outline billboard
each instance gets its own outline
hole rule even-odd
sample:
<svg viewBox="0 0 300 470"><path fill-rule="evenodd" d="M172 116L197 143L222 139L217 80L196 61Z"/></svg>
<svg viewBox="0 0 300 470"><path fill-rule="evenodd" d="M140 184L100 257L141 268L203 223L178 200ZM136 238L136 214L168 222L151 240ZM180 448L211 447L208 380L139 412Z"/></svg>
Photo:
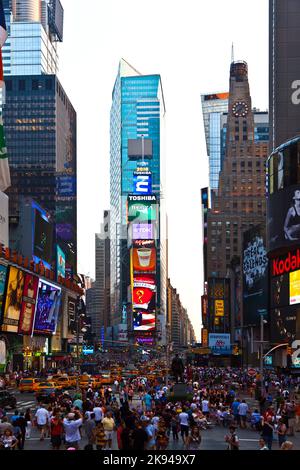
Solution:
<svg viewBox="0 0 300 470"><path fill-rule="evenodd" d="M132 226L132 239L135 240L152 240L155 238L154 233L154 225L150 223L133 223Z"/></svg>
<svg viewBox="0 0 300 470"><path fill-rule="evenodd" d="M133 278L133 309L149 310L155 308L156 300L156 286L155 275L145 274L143 275L135 275Z"/></svg>
<svg viewBox="0 0 300 470"><path fill-rule="evenodd" d="M138 248L142 247L153 248L155 247L155 241L153 240L133 240L132 245L133 243L133 247Z"/></svg>
<svg viewBox="0 0 300 470"><path fill-rule="evenodd" d="M60 276L64 278L65 278L66 274L66 270L65 269L66 265L66 261L65 254L58 244L57 246L57 278Z"/></svg>
<svg viewBox="0 0 300 470"><path fill-rule="evenodd" d="M140 172L135 172L133 176L133 193L136 194L144 194L148 195L152 193L152 176L151 172L144 173Z"/></svg>
<svg viewBox="0 0 300 470"><path fill-rule="evenodd" d="M128 198L128 222L136 221L143 222L147 222L156 221L158 216L158 210L157 197L154 195L145 196L141 196L129 195Z"/></svg>
<svg viewBox="0 0 300 470"><path fill-rule="evenodd" d="M21 312L22 304L22 299L25 281L25 273L21 270L15 267L11 266L9 268L6 288L5 297L5 303L3 303L2 308L3 313L1 323L2 323L1 330L7 332L18 333L18 329Z"/></svg>
<svg viewBox="0 0 300 470"><path fill-rule="evenodd" d="M38 277L26 273L22 300L22 304L20 317L19 321L18 332L19 334L30 335L32 334L35 313L36 301L38 289L38 285L39 281Z"/></svg>
<svg viewBox="0 0 300 470"><path fill-rule="evenodd" d="M156 272L156 248L141 247L139 248L135 248L131 249L132 263L134 273L135 272Z"/></svg>
<svg viewBox="0 0 300 470"><path fill-rule="evenodd" d="M74 334L76 331L76 302L74 298L70 297L68 297L68 328L70 332Z"/></svg>
<svg viewBox="0 0 300 470"><path fill-rule="evenodd" d="M143 157L147 159L151 159L153 155L153 149L152 140L150 139L143 139L139 138L141 139L128 139L128 159L131 160L138 160L142 158Z"/></svg>
<svg viewBox="0 0 300 470"><path fill-rule="evenodd" d="M260 318L257 312L260 309L267 308L268 298L268 261L266 249L266 238L264 226L258 225L244 232L243 237L243 306L244 324L258 325L260 321Z"/></svg>
<svg viewBox="0 0 300 470"><path fill-rule="evenodd" d="M202 318L207 322L203 324L211 331L220 332L228 331L230 326L230 279L224 278L208 278L208 314ZM206 296L203 296L202 303L202 307L203 311L206 311L206 307L205 303L206 299Z"/></svg>
<svg viewBox="0 0 300 470"><path fill-rule="evenodd" d="M6 284L7 268L6 266L2 265L0 265L0 325L1 323L1 318L2 306L4 297L4 293Z"/></svg>
<svg viewBox="0 0 300 470"><path fill-rule="evenodd" d="M63 176L57 176L56 179L56 188L58 196L63 197L69 198L73 198L76 197L76 180L75 176L61 175Z"/></svg>
<svg viewBox="0 0 300 470"><path fill-rule="evenodd" d="M290 305L299 304L300 302L300 270L298 270L290 273L289 274L289 303Z"/></svg>
<svg viewBox="0 0 300 470"><path fill-rule="evenodd" d="M52 33L57 37L58 41L62 42L63 38L63 32L64 14L64 10L60 1L61 0L50 0L49 3L48 7L49 17L49 26Z"/></svg>
<svg viewBox="0 0 300 470"><path fill-rule="evenodd" d="M0 244L2 244L6 247L10 246L9 245L9 227L8 208L8 200L9 202L8 196L4 193L0 191Z"/></svg>
<svg viewBox="0 0 300 470"><path fill-rule="evenodd" d="M156 326L156 316L155 311L151 312L147 312L135 310L133 312L133 328L134 332L145 332L154 331Z"/></svg>
<svg viewBox="0 0 300 470"><path fill-rule="evenodd" d="M127 322L125 325L125 323L123 324L119 324L118 327L119 327L118 332L118 341L122 342L126 342L128 341L128 337Z"/></svg>
<svg viewBox="0 0 300 470"><path fill-rule="evenodd" d="M278 191L268 196L267 203L267 248L269 252L284 247L291 247L300 243L300 185L294 185Z"/></svg>
<svg viewBox="0 0 300 470"><path fill-rule="evenodd" d="M150 337L144 336L140 337L136 337L135 340L137 344L141 345L145 345L152 346L154 344L154 340L153 336L148 336Z"/></svg>
<svg viewBox="0 0 300 470"><path fill-rule="evenodd" d="M232 351L230 339L230 334L223 333L210 333L209 336L209 347L214 355L230 355Z"/></svg>
<svg viewBox="0 0 300 470"><path fill-rule="evenodd" d="M224 315L225 310L224 309L224 300L215 300L215 317L223 317Z"/></svg>
<svg viewBox="0 0 300 470"><path fill-rule="evenodd" d="M53 234L53 225L49 221L46 215L42 212L36 208L35 209L34 235L33 249L33 253L36 262L42 261L48 265L47 267L50 267L52 260Z"/></svg>
<svg viewBox="0 0 300 470"><path fill-rule="evenodd" d="M203 347L207 347L208 345L208 330L206 329L202 329L201 332L201 343Z"/></svg>
<svg viewBox="0 0 300 470"><path fill-rule="evenodd" d="M46 334L51 335L55 333L58 321L60 307L61 295L61 288L50 283L46 281L39 280L38 292L38 296L36 308L36 312L34 326L34 333L39 334Z"/></svg>
<svg viewBox="0 0 300 470"><path fill-rule="evenodd" d="M271 311L271 326L270 331L271 337L271 341L275 343L287 343L291 344L295 340L300 337L300 307L292 306L283 307L277 308Z"/></svg>

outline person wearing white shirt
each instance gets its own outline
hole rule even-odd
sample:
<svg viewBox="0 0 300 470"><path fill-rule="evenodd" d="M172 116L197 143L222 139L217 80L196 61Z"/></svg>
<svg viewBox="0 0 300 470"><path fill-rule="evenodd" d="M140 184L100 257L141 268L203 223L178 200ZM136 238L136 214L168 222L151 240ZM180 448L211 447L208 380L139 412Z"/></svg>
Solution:
<svg viewBox="0 0 300 470"><path fill-rule="evenodd" d="M40 432L40 441L44 440L45 436L46 429L50 420L49 413L44 407L45 406L41 405L36 412L35 416L38 429Z"/></svg>
<svg viewBox="0 0 300 470"><path fill-rule="evenodd" d="M248 410L249 408L245 400L242 400L242 401L238 407L238 411L240 418L241 428L246 428L246 423Z"/></svg>
<svg viewBox="0 0 300 470"><path fill-rule="evenodd" d="M99 404L95 404L97 405L93 408L93 412L95 415L95 420L96 424L97 424L102 421L103 417L103 411Z"/></svg>
<svg viewBox="0 0 300 470"><path fill-rule="evenodd" d="M67 416L63 421L65 433L65 439L67 448L72 447L76 449L77 451L79 448L79 443L81 439L80 430L81 425L82 427L82 419L80 414L78 413L69 413Z"/></svg>
<svg viewBox="0 0 300 470"><path fill-rule="evenodd" d="M205 416L207 416L209 413L209 402L206 398L202 400L202 411Z"/></svg>
<svg viewBox="0 0 300 470"><path fill-rule="evenodd" d="M184 443L185 443L187 438L188 438L189 432L189 417L188 413L184 410L179 414L179 422L181 430L181 436Z"/></svg>

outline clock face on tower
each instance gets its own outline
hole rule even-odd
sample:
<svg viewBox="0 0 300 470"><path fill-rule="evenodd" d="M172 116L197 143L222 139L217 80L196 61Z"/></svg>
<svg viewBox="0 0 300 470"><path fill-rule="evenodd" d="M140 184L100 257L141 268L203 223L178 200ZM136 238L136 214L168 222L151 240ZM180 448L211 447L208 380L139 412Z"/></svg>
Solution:
<svg viewBox="0 0 300 470"><path fill-rule="evenodd" d="M244 101L238 101L234 103L232 107L232 112L235 117L245 117L248 113L249 108L248 107L247 103Z"/></svg>

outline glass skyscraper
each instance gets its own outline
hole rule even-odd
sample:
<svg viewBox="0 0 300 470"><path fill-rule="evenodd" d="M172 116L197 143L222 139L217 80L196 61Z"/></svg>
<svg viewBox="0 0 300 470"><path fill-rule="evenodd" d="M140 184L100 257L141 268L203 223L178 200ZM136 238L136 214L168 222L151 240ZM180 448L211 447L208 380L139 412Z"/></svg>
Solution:
<svg viewBox="0 0 300 470"><path fill-rule="evenodd" d="M2 50L4 74L5 76L18 75L57 74L58 68L58 61L57 42L62 41L63 25L63 9L60 10L61 16L60 25L53 24L52 17L52 10L58 8L57 0L4 0L4 9L9 36Z"/></svg>
<svg viewBox="0 0 300 470"><path fill-rule="evenodd" d="M128 301L129 260L127 242L127 195L133 193L133 174L137 167L137 161L130 159L128 155L128 139L152 139L152 158L147 161L147 165L152 175L152 193L156 194L160 203L160 230L158 248L158 266L160 281L158 291L159 313L163 320L166 309L166 246L163 240L166 236L161 234L166 230L166 219L163 207L163 184L164 176L163 159L161 153L161 145L165 107L160 75L142 75L122 58L113 90L112 100L110 130L110 187L111 221L111 295L112 323L116 324L121 322L121 316L123 307Z"/></svg>

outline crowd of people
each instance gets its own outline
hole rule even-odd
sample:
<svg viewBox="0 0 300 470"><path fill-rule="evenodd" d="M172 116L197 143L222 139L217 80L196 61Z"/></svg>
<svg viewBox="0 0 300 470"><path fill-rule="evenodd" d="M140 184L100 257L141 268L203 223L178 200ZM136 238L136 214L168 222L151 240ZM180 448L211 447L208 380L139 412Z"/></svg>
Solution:
<svg viewBox="0 0 300 470"><path fill-rule="evenodd" d="M259 378L248 374L247 370L237 369L188 366L179 372L180 378L186 385L185 397L180 398L172 396L176 386L176 377L166 385L161 381L149 380L145 377L133 377L129 379L116 380L111 386L101 386L97 391L90 386L72 396L71 391L65 391L48 406L40 404L37 410L16 411L9 420L4 410L0 410L0 449L23 449L26 439L30 439L32 428L37 427L41 441L50 436L52 450L67 449L103 450L112 449L115 441L119 450L143 449L148 450L162 450L170 448L173 441L178 449L200 450L203 432L217 426L224 430L224 449L239 450L239 429L249 429L257 434L257 448L263 450L279 449L288 450L293 449L293 443L287 438L300 431L300 380L284 374L266 373L264 378L263 393L257 393Z"/></svg>

